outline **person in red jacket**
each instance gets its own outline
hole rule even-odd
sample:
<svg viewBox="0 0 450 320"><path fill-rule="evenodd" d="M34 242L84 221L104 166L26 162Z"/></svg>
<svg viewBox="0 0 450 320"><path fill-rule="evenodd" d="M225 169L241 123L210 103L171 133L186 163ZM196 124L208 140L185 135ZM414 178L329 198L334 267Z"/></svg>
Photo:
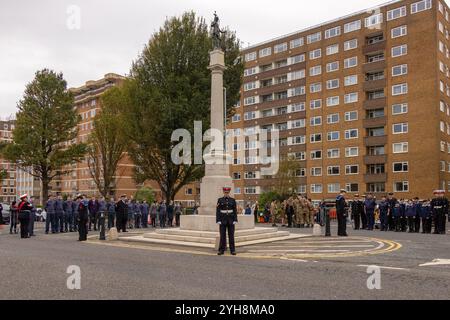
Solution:
<svg viewBox="0 0 450 320"><path fill-rule="evenodd" d="M25 194L20 197L20 202L18 206L18 219L20 223L21 238L30 238L29 233L29 223L30 219L31 211L33 207L28 201L28 196L29 195Z"/></svg>

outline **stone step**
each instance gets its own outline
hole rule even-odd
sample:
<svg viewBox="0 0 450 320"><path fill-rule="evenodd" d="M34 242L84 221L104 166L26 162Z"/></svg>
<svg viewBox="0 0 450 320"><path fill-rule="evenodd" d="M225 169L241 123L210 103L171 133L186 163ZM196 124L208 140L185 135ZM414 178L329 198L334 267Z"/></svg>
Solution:
<svg viewBox="0 0 450 320"><path fill-rule="evenodd" d="M124 237L119 239L122 241L146 244L156 244L171 245L189 247L208 248L213 249L215 248L215 244L204 243L194 242L179 241L173 240L163 239L149 238L145 238L141 236L137 237Z"/></svg>
<svg viewBox="0 0 450 320"><path fill-rule="evenodd" d="M289 236L289 232L286 232L279 231L275 232L271 232L242 236L235 236L235 239L236 243L242 242L246 242L256 240L271 238L284 237Z"/></svg>
<svg viewBox="0 0 450 320"><path fill-rule="evenodd" d="M190 236L173 234L149 233L151 234L146 234L142 237L149 239L171 240L177 241L188 242L193 242L204 243L215 244L216 240L216 237L210 237Z"/></svg>
<svg viewBox="0 0 450 320"><path fill-rule="evenodd" d="M182 236L207 237L215 237L220 234L217 232L196 231L188 230L182 230L178 228L176 229L158 229L155 233L162 234L170 234ZM254 228L256 229L244 230L239 230L235 232L235 236L237 237L250 235L266 233L271 232L276 232L279 230L276 228Z"/></svg>

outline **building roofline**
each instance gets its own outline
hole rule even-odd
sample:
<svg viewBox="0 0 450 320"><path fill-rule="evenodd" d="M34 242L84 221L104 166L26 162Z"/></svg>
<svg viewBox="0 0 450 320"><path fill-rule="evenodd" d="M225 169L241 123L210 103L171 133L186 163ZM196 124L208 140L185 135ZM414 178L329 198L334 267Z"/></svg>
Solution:
<svg viewBox="0 0 450 320"><path fill-rule="evenodd" d="M242 51L247 51L272 42L286 38L301 33L321 27L342 20L365 13L369 11L388 6L392 4L398 3L404 0L391 0L391 1L383 3L379 5L375 6L362 10L331 20L309 27L302 29L280 36L249 46L243 49Z"/></svg>

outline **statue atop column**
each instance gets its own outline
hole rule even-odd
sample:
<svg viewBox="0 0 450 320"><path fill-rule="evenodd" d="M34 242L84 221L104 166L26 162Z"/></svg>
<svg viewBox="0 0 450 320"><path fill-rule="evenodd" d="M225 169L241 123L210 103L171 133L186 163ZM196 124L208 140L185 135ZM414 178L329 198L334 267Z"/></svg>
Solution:
<svg viewBox="0 0 450 320"><path fill-rule="evenodd" d="M212 23L211 24L211 31L213 44L213 48L216 49L221 49L221 34L223 34L227 32L220 29L220 23L219 25L220 20L215 11L214 13L214 19Z"/></svg>

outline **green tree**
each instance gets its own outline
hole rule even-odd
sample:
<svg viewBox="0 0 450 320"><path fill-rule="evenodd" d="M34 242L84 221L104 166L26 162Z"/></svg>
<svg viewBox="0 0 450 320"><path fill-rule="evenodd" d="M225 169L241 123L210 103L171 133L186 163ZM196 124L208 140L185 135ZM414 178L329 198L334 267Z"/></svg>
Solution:
<svg viewBox="0 0 450 320"><path fill-rule="evenodd" d="M77 136L77 125L81 119L74 107L74 97L67 89L67 84L62 74L46 69L36 72L34 80L27 85L22 100L19 101L15 127L13 131L13 141L6 146L3 151L3 156L23 170L40 179L42 183L42 201L47 200L50 183L59 175L65 174L71 171L68 165L82 160L86 152L86 145L81 143L73 143Z"/></svg>
<svg viewBox="0 0 450 320"><path fill-rule="evenodd" d="M117 115L124 101L123 96L119 88L113 87L103 94L101 99L102 105L101 111L97 114L94 120L94 127L88 141L89 145L88 150L88 161L89 171L100 193L105 197L107 197L114 194L118 178L121 174L118 170L119 162L124 158L127 145L127 141L121 129L122 127L120 119Z"/></svg>
<svg viewBox="0 0 450 320"><path fill-rule="evenodd" d="M278 173L273 177L274 179L273 191L277 192L283 199L287 198L291 195L293 191L297 189L298 185L298 180L295 176L296 170L300 169L299 162L292 157L285 157L280 159L279 168Z"/></svg>
<svg viewBox="0 0 450 320"><path fill-rule="evenodd" d="M171 159L172 150L177 143L171 141L171 136L174 130L183 128L193 134L194 121L201 121L205 132L210 126L210 94L211 90L209 64L209 53L212 49L212 42L207 25L203 19L198 19L193 12L188 12L179 17L169 18L158 32L153 35L141 54L133 64L131 72L131 79L125 83L122 90L127 101L122 113L123 124L127 138L129 139L128 152L136 166L135 174L137 183L148 179L155 180L159 185L166 200L173 200L176 193L185 185L202 177L204 173L204 167L200 165L175 165ZM240 58L239 42L234 33L230 32L223 35L223 46L227 68L224 75L224 84L227 89L227 112L230 117L233 113L233 107L239 99L243 73L243 64Z"/></svg>
<svg viewBox="0 0 450 320"><path fill-rule="evenodd" d="M146 200L149 205L151 202L152 204L155 199L155 194L153 190L149 188L145 187L143 187L136 192L134 198L138 201L142 201Z"/></svg>
<svg viewBox="0 0 450 320"><path fill-rule="evenodd" d="M261 194L260 193L259 200L260 208L264 208L268 203L272 203L272 201L277 200L281 201L282 199L281 195L278 192L274 191L268 191L270 192L265 192Z"/></svg>

